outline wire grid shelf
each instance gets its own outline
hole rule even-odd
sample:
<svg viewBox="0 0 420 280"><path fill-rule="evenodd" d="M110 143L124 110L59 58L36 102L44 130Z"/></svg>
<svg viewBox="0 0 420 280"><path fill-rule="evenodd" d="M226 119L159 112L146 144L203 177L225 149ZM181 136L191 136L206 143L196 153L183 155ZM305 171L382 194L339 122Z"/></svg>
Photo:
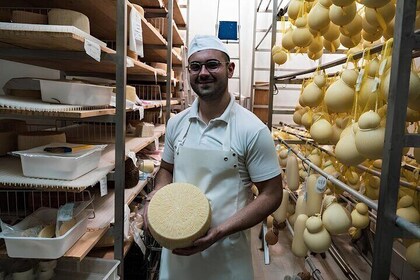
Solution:
<svg viewBox="0 0 420 280"><path fill-rule="evenodd" d="M14 222L23 218L34 212L40 207L57 208L69 202L76 202L91 201L93 197L91 193L87 190L77 193L61 191L24 190L0 190L0 218L4 221L10 221Z"/></svg>

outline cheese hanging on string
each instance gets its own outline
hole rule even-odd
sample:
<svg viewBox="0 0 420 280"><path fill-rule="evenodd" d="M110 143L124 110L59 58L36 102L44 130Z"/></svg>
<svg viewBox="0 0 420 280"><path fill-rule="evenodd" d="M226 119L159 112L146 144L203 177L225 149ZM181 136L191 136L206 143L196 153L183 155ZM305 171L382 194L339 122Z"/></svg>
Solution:
<svg viewBox="0 0 420 280"><path fill-rule="evenodd" d="M151 200L148 209L148 222L151 234L161 246L168 249L183 248L192 246L194 241L204 235L210 227L211 223L211 208L208 200L199 188L191 184L185 183L173 183L165 186L157 191Z"/></svg>

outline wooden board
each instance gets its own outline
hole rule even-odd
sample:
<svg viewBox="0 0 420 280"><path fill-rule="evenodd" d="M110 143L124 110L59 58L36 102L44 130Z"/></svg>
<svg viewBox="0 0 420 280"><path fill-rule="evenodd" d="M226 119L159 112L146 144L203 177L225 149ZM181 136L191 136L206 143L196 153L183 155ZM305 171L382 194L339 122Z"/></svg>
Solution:
<svg viewBox="0 0 420 280"><path fill-rule="evenodd" d="M179 5L177 0L173 0L173 18L178 27L186 27L186 23L181 12ZM164 3L165 7L168 7L168 0L164 0Z"/></svg>
<svg viewBox="0 0 420 280"><path fill-rule="evenodd" d="M148 48L148 47L144 49L145 56L142 60L146 62L159 62L166 63L166 57L167 51L166 49L152 48ZM174 50L172 50L172 62L173 66L181 66L182 64L182 59L178 53Z"/></svg>

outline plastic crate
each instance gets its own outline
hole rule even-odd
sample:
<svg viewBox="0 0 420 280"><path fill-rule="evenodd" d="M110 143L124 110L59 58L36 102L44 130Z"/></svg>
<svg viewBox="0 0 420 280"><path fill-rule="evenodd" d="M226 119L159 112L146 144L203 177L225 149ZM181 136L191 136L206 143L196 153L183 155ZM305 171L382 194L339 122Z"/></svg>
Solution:
<svg viewBox="0 0 420 280"><path fill-rule="evenodd" d="M66 258L59 259L57 266L55 270L55 275L53 279L66 280L75 280L73 279L82 280L117 280L120 278L117 274L117 268L120 262L121 261L115 260L110 260L106 259L85 257L80 263L78 260Z"/></svg>

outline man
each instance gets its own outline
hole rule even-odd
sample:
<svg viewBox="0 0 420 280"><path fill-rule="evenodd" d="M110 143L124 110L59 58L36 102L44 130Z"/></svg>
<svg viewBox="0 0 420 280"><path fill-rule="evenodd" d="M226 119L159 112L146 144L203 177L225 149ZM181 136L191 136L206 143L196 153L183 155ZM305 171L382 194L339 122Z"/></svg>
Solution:
<svg viewBox="0 0 420 280"><path fill-rule="evenodd" d="M228 79L233 76L235 65L230 59L226 46L216 36L195 36L191 43L188 52L188 68L191 87L198 97L190 107L170 119L167 125L164 150L160 170L156 177L156 190L172 182L187 182L200 187L210 202L212 210L212 225L206 235L195 241L192 247L172 250L162 249L160 272L159 279L189 280L206 279L222 280L227 279L236 279L240 280L253 279L252 259L250 248L249 228L259 223L277 209L282 199L282 187L279 164L269 129L252 113L235 102L234 96L228 92ZM258 197L253 199L251 187L254 183L259 191ZM154 190L149 196L153 196Z"/></svg>

